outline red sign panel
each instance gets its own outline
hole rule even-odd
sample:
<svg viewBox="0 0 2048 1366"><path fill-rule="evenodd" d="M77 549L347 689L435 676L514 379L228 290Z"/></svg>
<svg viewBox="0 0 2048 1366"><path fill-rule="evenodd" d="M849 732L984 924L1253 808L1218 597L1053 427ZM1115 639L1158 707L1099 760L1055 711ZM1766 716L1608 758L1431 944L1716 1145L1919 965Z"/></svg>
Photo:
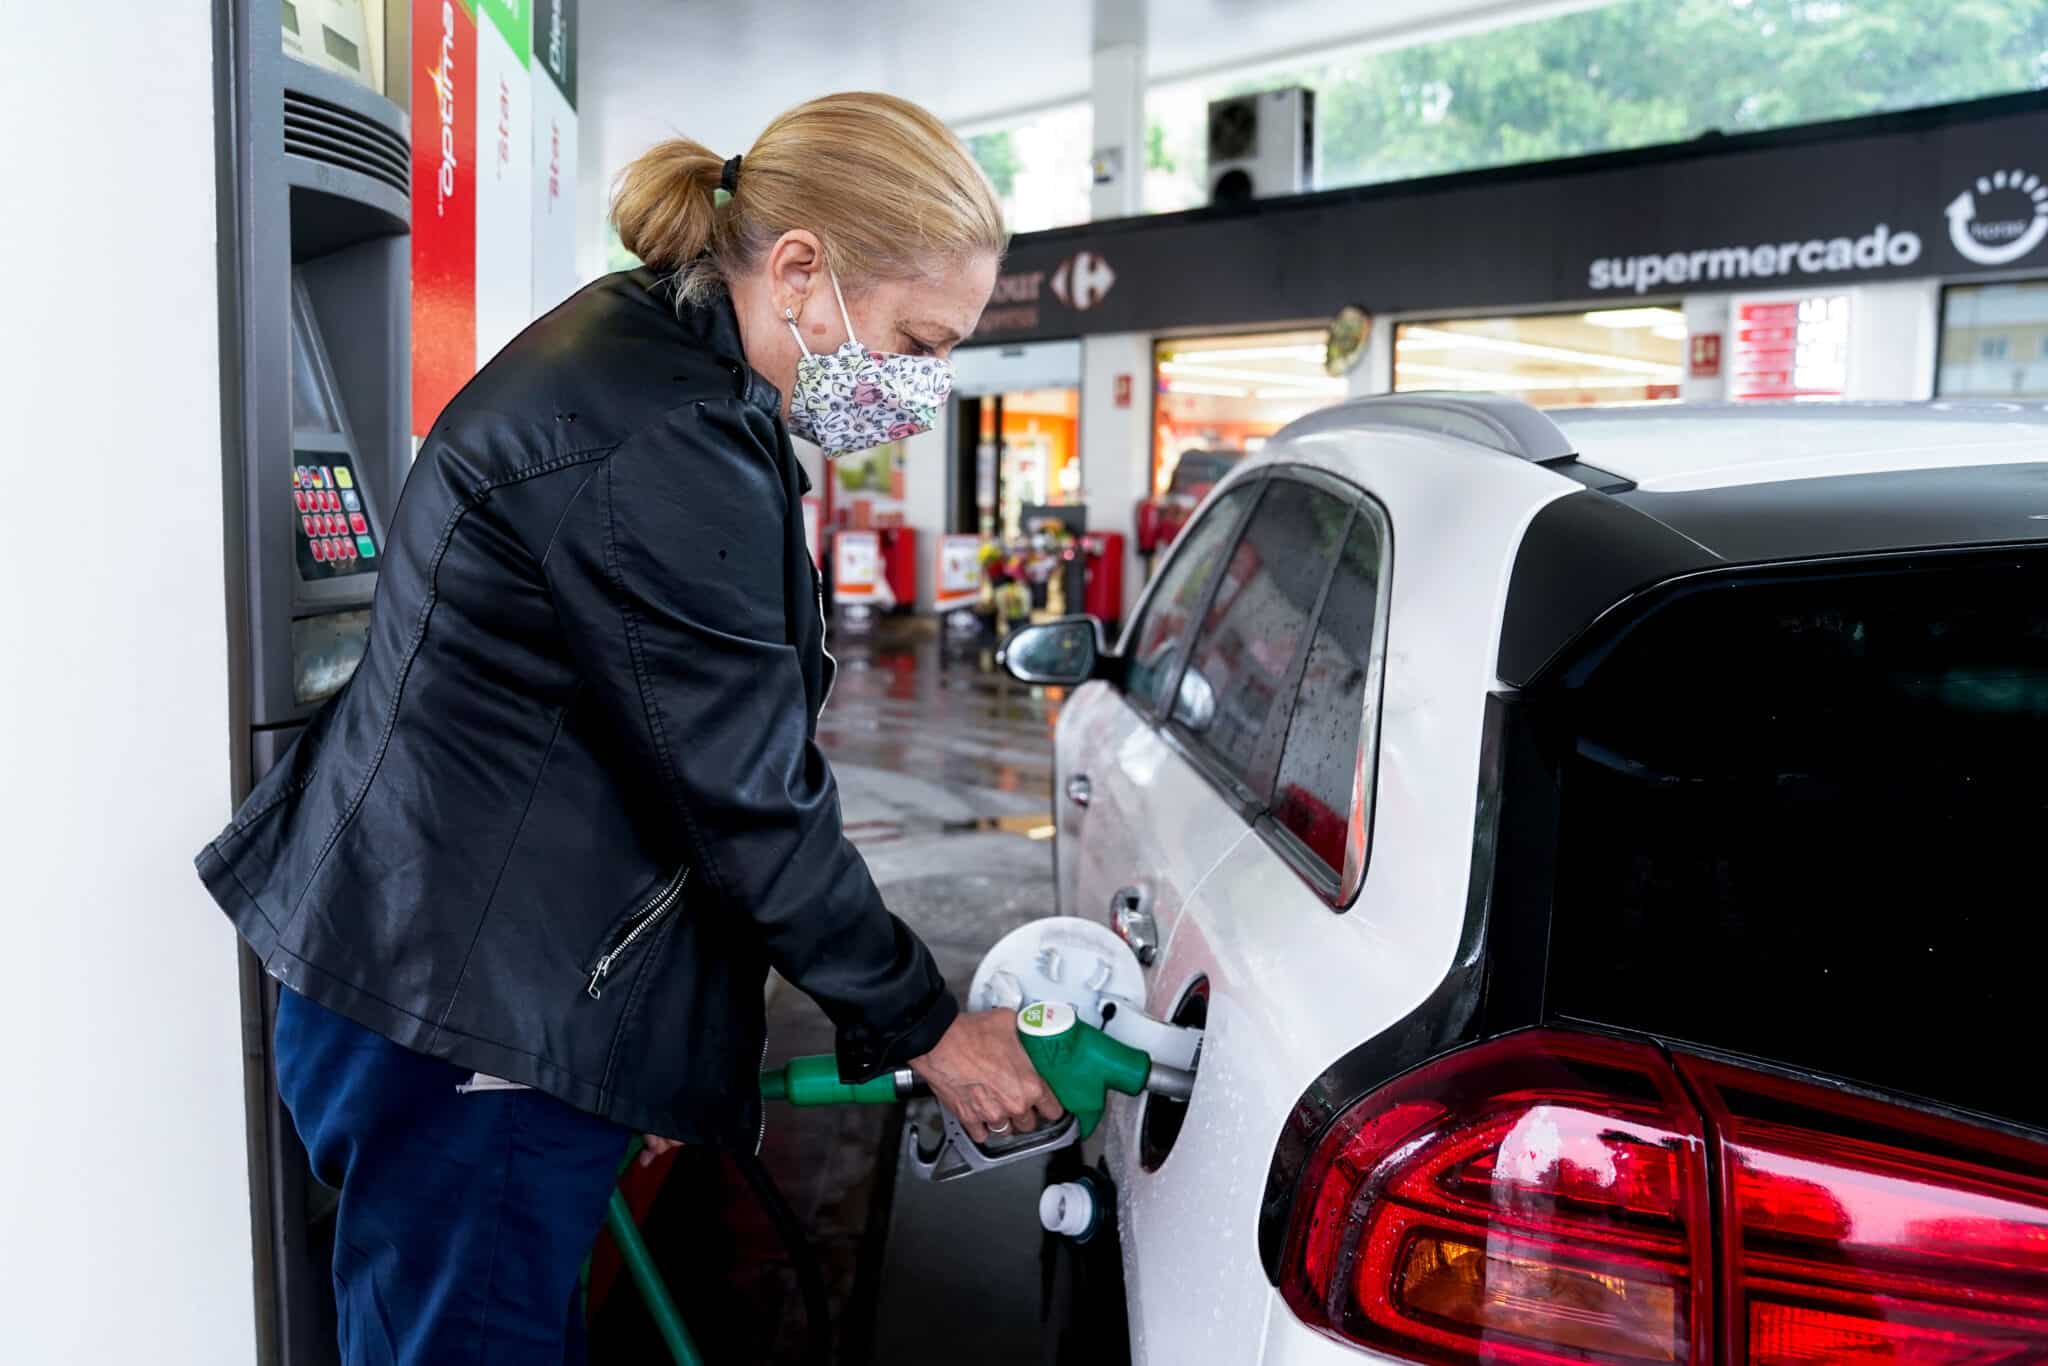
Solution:
<svg viewBox="0 0 2048 1366"><path fill-rule="evenodd" d="M469 9L453 0L418 0L413 6L412 129L413 435L423 437L449 401L476 370L476 143L477 139L476 22Z"/></svg>
<svg viewBox="0 0 2048 1366"><path fill-rule="evenodd" d="M1805 399L1841 397L1846 390L1849 302L1847 295L1818 295L1798 298L1740 302L1735 311L1736 336L1730 387L1730 396L1737 399Z"/></svg>
<svg viewBox="0 0 2048 1366"><path fill-rule="evenodd" d="M1133 393L1133 376L1126 373L1115 376L1114 393L1115 407L1126 408L1131 406Z"/></svg>
<svg viewBox="0 0 2048 1366"><path fill-rule="evenodd" d="M1722 339L1720 333L1697 333L1690 338L1690 376L1697 379L1713 378L1719 376L1721 369L1721 349Z"/></svg>

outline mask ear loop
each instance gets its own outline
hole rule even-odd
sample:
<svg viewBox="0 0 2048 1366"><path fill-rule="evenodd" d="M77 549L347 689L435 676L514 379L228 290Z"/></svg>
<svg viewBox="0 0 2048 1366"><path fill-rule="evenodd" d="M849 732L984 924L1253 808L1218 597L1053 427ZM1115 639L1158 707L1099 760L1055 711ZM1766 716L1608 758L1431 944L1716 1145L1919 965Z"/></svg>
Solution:
<svg viewBox="0 0 2048 1366"><path fill-rule="evenodd" d="M858 341L851 324L850 315L845 304L839 283L836 277L836 271L828 267L828 274L833 286L836 298L848 335L848 339L858 346Z"/></svg>
<svg viewBox="0 0 2048 1366"><path fill-rule="evenodd" d="M828 266L828 273L849 339L857 345L858 343L835 271L831 271ZM794 309L786 306L784 311L786 324L791 330L803 354L807 357L812 356L798 326Z"/></svg>

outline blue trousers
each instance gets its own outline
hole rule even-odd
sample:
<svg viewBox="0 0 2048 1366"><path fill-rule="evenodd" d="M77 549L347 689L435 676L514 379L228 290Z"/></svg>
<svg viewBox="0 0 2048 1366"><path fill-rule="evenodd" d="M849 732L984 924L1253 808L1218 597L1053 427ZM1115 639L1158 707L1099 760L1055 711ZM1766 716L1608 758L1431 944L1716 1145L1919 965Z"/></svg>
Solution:
<svg viewBox="0 0 2048 1366"><path fill-rule="evenodd" d="M342 1361L348 1366L575 1366L583 1361L579 1271L602 1222L628 1132L535 1090L456 1091L469 1073L410 1051L286 989L280 998L274 1041L280 1092L321 1181L340 1191L333 1268Z"/></svg>

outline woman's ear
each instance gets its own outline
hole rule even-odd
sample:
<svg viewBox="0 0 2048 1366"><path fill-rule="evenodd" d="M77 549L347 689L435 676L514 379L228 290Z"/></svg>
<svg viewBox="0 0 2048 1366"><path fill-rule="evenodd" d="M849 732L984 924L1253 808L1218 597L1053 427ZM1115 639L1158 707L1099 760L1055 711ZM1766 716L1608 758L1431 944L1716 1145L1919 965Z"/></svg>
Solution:
<svg viewBox="0 0 2048 1366"><path fill-rule="evenodd" d="M788 309L801 317L807 300L822 278L825 268L822 245L813 233L803 229L792 229L782 234L769 250L766 265L772 300L779 317Z"/></svg>

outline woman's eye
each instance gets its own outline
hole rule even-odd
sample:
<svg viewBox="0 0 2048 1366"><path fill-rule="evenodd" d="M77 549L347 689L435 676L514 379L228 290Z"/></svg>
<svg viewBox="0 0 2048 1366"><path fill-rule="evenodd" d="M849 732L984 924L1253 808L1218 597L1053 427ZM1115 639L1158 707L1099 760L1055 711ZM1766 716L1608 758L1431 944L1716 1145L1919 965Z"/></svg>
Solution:
<svg viewBox="0 0 2048 1366"><path fill-rule="evenodd" d="M936 354L936 348L914 337L907 337L909 354L921 356L929 356Z"/></svg>

